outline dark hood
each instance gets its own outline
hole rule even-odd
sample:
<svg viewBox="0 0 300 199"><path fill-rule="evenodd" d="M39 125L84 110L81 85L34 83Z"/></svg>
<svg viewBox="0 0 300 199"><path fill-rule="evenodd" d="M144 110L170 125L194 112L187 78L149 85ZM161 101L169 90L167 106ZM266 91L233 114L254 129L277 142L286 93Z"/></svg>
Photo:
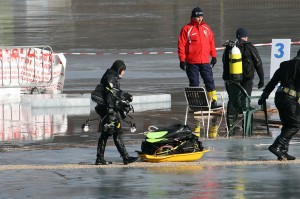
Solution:
<svg viewBox="0 0 300 199"><path fill-rule="evenodd" d="M123 60L116 60L113 64L110 69L115 72L119 75L120 75L121 71L126 70L126 66Z"/></svg>

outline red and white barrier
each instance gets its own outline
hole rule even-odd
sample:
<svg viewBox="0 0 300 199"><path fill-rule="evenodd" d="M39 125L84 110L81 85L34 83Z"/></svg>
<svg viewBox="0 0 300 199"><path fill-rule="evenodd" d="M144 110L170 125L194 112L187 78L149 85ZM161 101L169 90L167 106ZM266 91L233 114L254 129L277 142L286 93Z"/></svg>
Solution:
<svg viewBox="0 0 300 199"><path fill-rule="evenodd" d="M22 93L26 93L31 92L33 88L38 88L48 93L61 93L63 88L64 82L66 64L66 60L63 54L54 54L50 46L36 47L29 47L5 46L0 48L0 94L15 93L13 94ZM12 92L11 89L18 89L19 91ZM9 90L9 92L5 91Z"/></svg>

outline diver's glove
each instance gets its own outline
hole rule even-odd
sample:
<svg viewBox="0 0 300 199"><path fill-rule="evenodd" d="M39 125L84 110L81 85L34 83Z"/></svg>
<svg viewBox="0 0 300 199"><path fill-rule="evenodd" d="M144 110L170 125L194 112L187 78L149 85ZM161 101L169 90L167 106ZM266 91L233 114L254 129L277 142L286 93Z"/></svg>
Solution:
<svg viewBox="0 0 300 199"><path fill-rule="evenodd" d="M265 92L263 92L259 100L258 99L258 104L261 105L265 103L266 103L266 99L268 99L269 94L268 94Z"/></svg>
<svg viewBox="0 0 300 199"><path fill-rule="evenodd" d="M132 102L133 100L133 96L127 92L124 94L124 96L125 100L129 102Z"/></svg>

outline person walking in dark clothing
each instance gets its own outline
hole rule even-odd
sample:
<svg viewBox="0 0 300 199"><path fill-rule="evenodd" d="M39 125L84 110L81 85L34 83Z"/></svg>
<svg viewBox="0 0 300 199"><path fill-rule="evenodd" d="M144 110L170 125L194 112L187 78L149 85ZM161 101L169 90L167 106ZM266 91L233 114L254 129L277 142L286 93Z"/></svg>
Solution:
<svg viewBox="0 0 300 199"><path fill-rule="evenodd" d="M100 85L102 85L102 89L103 103L98 103L96 107L95 106L95 111L100 115L101 119L99 126L100 128L101 134L98 141L96 165L102 164L104 165L113 163L104 159L104 154L107 141L109 136L113 136L114 143L123 159L123 163L126 164L134 162L138 160L138 157L130 157L127 152L124 144L122 138L121 118L127 116L124 113L124 107L128 106L126 102L132 102L132 96L128 93L121 90L119 81L125 73L126 67L124 61L120 60L116 60L111 67L111 68L106 71L101 80Z"/></svg>
<svg viewBox="0 0 300 199"><path fill-rule="evenodd" d="M282 123L282 127L280 135L276 138L273 144L268 147L268 150L272 153L277 156L278 160L295 160L296 158L288 154L289 146L290 141L300 129L300 108L299 104L300 94L300 50L299 50L296 57L288 61L285 61L281 63L279 68L275 72L273 76L266 86L258 102L259 105L263 104L266 100L270 94L279 83L280 84L275 95L275 104L279 112L279 116Z"/></svg>
<svg viewBox="0 0 300 199"><path fill-rule="evenodd" d="M243 28L238 28L236 32L236 39L237 37L236 45L240 51L241 55L242 67L242 75L241 80L237 82L244 88L249 96L251 96L253 87L253 81L255 74L255 70L259 77L258 89L263 88L264 84L264 72L260 55L255 47L252 43L248 41L248 32ZM231 50L236 43L232 41L228 41L224 44L225 48L222 58L223 66L223 75L222 77L224 81L231 80L229 65L230 60L229 56ZM232 128L237 119L237 117L241 110L236 110L235 105L231 103L230 98L227 107L227 120L229 128Z"/></svg>

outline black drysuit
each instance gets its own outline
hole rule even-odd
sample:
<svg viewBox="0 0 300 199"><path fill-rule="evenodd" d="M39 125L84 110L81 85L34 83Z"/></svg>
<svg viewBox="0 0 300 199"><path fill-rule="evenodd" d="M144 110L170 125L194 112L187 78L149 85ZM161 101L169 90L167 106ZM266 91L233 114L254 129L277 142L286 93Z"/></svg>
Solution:
<svg viewBox="0 0 300 199"><path fill-rule="evenodd" d="M114 143L123 159L124 163L128 163L127 161L130 157L127 152L124 144L122 138L121 117L125 117L122 109L123 104L122 100L126 100L130 97L132 101L132 96L125 92L120 89L119 78L121 67L127 67L122 65L122 61L121 64L115 64L109 69L105 73L102 78L100 84L104 86L103 93L105 104L99 104L95 107L95 111L101 116L101 120L99 126L101 133L98 141L97 154L96 164L107 164L111 163L104 160L104 153L108 137L112 135L113 137Z"/></svg>
<svg viewBox="0 0 300 199"><path fill-rule="evenodd" d="M299 105L300 91L300 49L296 57L292 60L281 62L279 69L277 69L270 81L266 86L261 97L258 102L260 104L264 103L264 102L277 85L280 84L275 95L275 104L279 112L280 119L282 123L281 133L276 139L272 145L267 149L271 152L277 156L279 160L287 159L288 160L295 160L295 157L289 155L288 153L289 143L295 134L299 131L300 127L300 109Z"/></svg>
<svg viewBox="0 0 300 199"><path fill-rule="evenodd" d="M291 139L298 131L300 127L300 109L298 99L299 101L300 85L300 56L294 57L294 59L287 61L281 63L279 69L277 69L269 83L266 86L264 90L263 95L267 96L271 93L278 83L280 83L278 90L275 95L275 104L279 112L279 114L282 124L281 136L287 139Z"/></svg>

